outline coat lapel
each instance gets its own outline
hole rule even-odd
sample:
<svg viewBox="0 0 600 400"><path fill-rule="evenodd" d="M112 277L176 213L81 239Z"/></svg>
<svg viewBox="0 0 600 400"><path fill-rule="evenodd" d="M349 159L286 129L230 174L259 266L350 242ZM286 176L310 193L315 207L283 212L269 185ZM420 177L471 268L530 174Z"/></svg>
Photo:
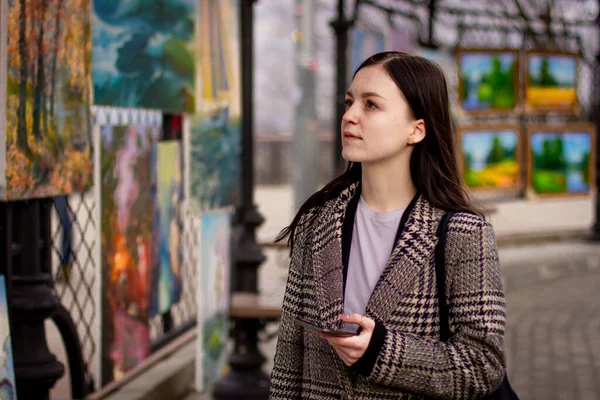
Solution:
<svg viewBox="0 0 600 400"><path fill-rule="evenodd" d="M436 233L437 225L444 212L433 207L421 195L417 200L408 217L390 257L378 281L367 305L366 314L371 318L384 322L388 320L405 293L413 292L417 285L423 285L427 282L435 282L435 279L427 279L428 274L434 274L433 262L434 249L437 242Z"/></svg>
<svg viewBox="0 0 600 400"><path fill-rule="evenodd" d="M344 323L339 318L344 309L343 288L342 232L342 227L348 206L359 184L355 183L340 193L338 197L327 202L321 210L314 225L315 229L313 233L311 262L316 283L316 291L315 295L318 306L317 314L319 317L317 322L325 328L332 329L340 329Z"/></svg>

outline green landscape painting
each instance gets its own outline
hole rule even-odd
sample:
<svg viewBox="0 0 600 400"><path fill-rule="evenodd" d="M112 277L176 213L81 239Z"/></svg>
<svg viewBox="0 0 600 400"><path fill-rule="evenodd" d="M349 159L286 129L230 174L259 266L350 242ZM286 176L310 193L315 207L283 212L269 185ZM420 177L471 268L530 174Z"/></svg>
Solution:
<svg viewBox="0 0 600 400"><path fill-rule="evenodd" d="M528 79L525 95L527 108L531 110L571 110L577 108L577 69L578 61L576 55L529 54L528 59L528 63L527 67Z"/></svg>
<svg viewBox="0 0 600 400"><path fill-rule="evenodd" d="M467 111L510 110L516 107L518 98L518 75L517 52L491 52L464 52L459 55L458 63L460 82L460 103L463 109Z"/></svg>
<svg viewBox="0 0 600 400"><path fill-rule="evenodd" d="M482 129L463 132L461 136L461 145L463 160L463 175L465 183L469 188L497 188L508 189L518 187L519 165L517 157L518 141L519 136L517 129Z"/></svg>
<svg viewBox="0 0 600 400"><path fill-rule="evenodd" d="M590 192L591 182L591 168L592 134L586 129L570 131L535 131L531 133L530 138L531 157L532 163L531 184L535 193L540 194L581 194Z"/></svg>

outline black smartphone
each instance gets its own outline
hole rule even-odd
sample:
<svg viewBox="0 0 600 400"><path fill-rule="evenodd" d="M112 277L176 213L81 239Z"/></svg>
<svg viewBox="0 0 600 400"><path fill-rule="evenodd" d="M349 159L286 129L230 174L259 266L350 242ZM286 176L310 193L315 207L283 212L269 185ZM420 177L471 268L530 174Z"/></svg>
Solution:
<svg viewBox="0 0 600 400"><path fill-rule="evenodd" d="M318 332L334 336L349 337L358 335L357 331L355 332L344 330L333 330L322 328L312 323L298 317L296 317L295 322L305 328ZM358 330L358 326L356 326L356 330ZM355 324L350 324L353 325Z"/></svg>

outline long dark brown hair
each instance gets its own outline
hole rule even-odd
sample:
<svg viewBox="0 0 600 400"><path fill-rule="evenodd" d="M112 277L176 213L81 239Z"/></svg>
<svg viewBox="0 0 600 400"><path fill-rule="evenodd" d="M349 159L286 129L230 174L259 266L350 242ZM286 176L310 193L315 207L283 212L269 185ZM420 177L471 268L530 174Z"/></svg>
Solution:
<svg viewBox="0 0 600 400"><path fill-rule="evenodd" d="M403 94L415 120L424 119L426 134L425 138L414 146L410 161L410 172L413 183L422 196L434 206L447 211L464 211L482 215L471 203L462 183L456 156L455 137L452 127L447 85L444 73L438 65L424 58L399 52L383 52L371 56L359 66L354 75L364 68L376 65L381 65ZM329 200L335 197L344 189L361 179L361 164L349 162L344 173L337 177L313 195L302 205L289 226L283 229L275 241L280 241L288 237L288 244L293 247L295 234L299 228L310 227L319 209ZM312 218L305 219L300 227L301 217L311 211Z"/></svg>

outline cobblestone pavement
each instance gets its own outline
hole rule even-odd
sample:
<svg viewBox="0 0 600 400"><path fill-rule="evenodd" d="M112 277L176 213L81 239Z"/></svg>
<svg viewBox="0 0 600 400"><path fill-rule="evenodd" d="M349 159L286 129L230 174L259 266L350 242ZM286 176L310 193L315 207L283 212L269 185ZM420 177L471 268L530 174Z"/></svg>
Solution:
<svg viewBox="0 0 600 400"><path fill-rule="evenodd" d="M500 257L507 301L507 328L505 345L509 377L512 385L522 400L585 400L600 399L600 284L600 246L581 242L563 242L528 246L500 248Z"/></svg>
<svg viewBox="0 0 600 400"><path fill-rule="evenodd" d="M506 341L509 377L512 384L522 400L533 400L572 399L585 400L600 399L600 290L600 272L542 281L507 293L508 327Z"/></svg>

